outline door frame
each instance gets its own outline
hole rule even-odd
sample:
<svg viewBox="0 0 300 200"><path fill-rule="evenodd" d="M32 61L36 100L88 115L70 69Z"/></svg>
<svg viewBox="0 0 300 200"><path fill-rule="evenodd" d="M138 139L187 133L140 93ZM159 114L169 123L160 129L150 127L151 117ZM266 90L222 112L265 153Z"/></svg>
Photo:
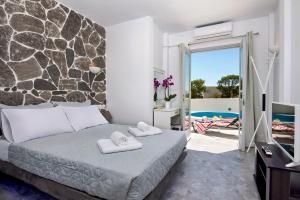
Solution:
<svg viewBox="0 0 300 200"><path fill-rule="evenodd" d="M189 44L189 48L191 52L192 53L217 50L232 48L240 48L240 56L239 64L240 62L239 70L239 74L240 82L241 84L242 78L243 76L244 78L244 74L240 74L245 72L243 61L243 51L244 47L243 41L243 37L241 36L242 37L223 38L217 39L219 40L207 41L202 41L204 42L199 41L199 43L195 42ZM239 84L239 117L241 121L241 116L240 116L244 111L244 106L243 106L245 90L245 84L243 83L244 88L240 88L243 86ZM244 136L242 132L242 128L240 125L238 130L239 134L239 149L243 150L244 147L243 142L245 140Z"/></svg>
<svg viewBox="0 0 300 200"><path fill-rule="evenodd" d="M186 130L185 125L186 116L185 103L186 99L185 92L186 86L185 88L186 76L185 69L184 67L186 59L186 53L189 54L190 59L189 60L189 80L191 80L191 52L188 47L184 44L183 43L179 45L180 60L181 72L181 87L182 93L180 98L182 98L181 105L181 123L182 127L181 127L183 131L186 131L186 132L188 139L190 135L191 123L191 87L189 83L189 95L187 103L189 108L188 113L189 126L187 130Z"/></svg>

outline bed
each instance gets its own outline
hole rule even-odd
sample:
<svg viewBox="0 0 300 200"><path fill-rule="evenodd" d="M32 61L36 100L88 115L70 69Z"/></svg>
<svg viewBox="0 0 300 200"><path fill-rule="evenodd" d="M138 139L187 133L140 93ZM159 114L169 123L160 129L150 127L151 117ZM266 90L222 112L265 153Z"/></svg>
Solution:
<svg viewBox="0 0 300 200"><path fill-rule="evenodd" d="M5 173L20 179L59 199L92 199L125 200L158 199L162 193L179 163L183 160L186 154L185 148L186 144L186 138L183 132L167 130L163 130L163 133L158 135L138 138L139 141L143 143L144 147L138 150L111 154L101 154L96 143L97 139L108 138L112 132L117 130L130 135L127 131L128 126L123 125L107 124L85 129L76 133L65 133L32 140L16 144L10 144L0 140L1 159L0 164L0 170Z"/></svg>

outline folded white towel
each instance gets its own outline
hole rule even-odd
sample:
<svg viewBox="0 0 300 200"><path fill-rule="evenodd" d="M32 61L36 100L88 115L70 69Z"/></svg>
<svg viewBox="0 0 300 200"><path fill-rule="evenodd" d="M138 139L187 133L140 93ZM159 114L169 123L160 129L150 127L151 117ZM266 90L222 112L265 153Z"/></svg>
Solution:
<svg viewBox="0 0 300 200"><path fill-rule="evenodd" d="M137 128L142 131L144 132L149 131L152 129L150 128L154 128L153 127L149 125L144 122L138 122L137 124Z"/></svg>
<svg viewBox="0 0 300 200"><path fill-rule="evenodd" d="M151 126L144 122L139 122L137 125L137 127L140 131L147 132L146 136L147 135L151 135L161 133L161 130L159 128Z"/></svg>
<svg viewBox="0 0 300 200"><path fill-rule="evenodd" d="M117 131L116 131L112 133L110 139L111 137L112 142L116 145L119 146L123 146L128 145L128 137L122 133Z"/></svg>
<svg viewBox="0 0 300 200"><path fill-rule="evenodd" d="M143 146L143 144L138 141L133 137L128 137L128 145L124 146L118 146L113 143L111 139L101 139L97 141L97 144L101 152L104 154L114 153L128 151L139 149L141 149Z"/></svg>
<svg viewBox="0 0 300 200"><path fill-rule="evenodd" d="M137 128L130 127L128 130L129 132L130 133L135 136L137 137L141 137L155 135L162 133L161 129L154 127L153 126L152 130L144 132Z"/></svg>

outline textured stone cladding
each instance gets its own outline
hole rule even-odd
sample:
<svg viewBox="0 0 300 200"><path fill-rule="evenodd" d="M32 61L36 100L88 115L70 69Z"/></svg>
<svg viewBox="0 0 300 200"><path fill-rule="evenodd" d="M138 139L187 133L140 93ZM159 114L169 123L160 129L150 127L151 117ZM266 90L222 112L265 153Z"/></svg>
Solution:
<svg viewBox="0 0 300 200"><path fill-rule="evenodd" d="M105 53L106 45L104 28L65 6L53 0L0 0L0 103L8 105L20 105L37 104L48 101L59 101L82 102L87 100L91 100L93 104L106 104L106 74ZM100 72L95 75L89 72L89 66L100 67Z"/></svg>

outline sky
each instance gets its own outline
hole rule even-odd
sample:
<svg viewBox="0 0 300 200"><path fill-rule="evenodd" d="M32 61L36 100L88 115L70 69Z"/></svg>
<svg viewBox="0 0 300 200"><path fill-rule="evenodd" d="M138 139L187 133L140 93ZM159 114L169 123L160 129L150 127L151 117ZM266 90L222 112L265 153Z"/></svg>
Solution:
<svg viewBox="0 0 300 200"><path fill-rule="evenodd" d="M205 80L205 86L217 86L217 81L220 80L223 76L232 74L239 75L239 69L240 55L239 48L229 48L231 49L226 49L209 51L192 53L191 72L192 72L191 77L192 80L201 79Z"/></svg>

